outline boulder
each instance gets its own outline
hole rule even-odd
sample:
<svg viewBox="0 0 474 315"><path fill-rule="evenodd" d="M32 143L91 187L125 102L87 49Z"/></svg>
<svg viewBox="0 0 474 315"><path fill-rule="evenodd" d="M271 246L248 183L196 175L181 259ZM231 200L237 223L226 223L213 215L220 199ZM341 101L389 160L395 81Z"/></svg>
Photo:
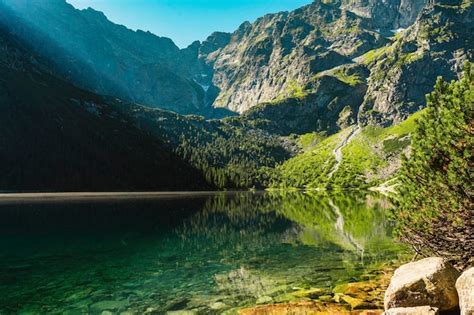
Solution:
<svg viewBox="0 0 474 315"><path fill-rule="evenodd" d="M403 307L413 307L430 305L437 308L441 311L452 310L458 308L458 296L455 285L459 272L442 258L432 257L403 265L395 271L385 295L384 305L386 310Z"/></svg>
<svg viewBox="0 0 474 315"><path fill-rule="evenodd" d="M459 302L461 313L461 315L474 315L474 266L466 271L457 279L456 283L456 287L459 297Z"/></svg>
<svg viewBox="0 0 474 315"><path fill-rule="evenodd" d="M439 309L428 306L418 306L420 307L399 308L394 308L389 310L383 313L385 314L382 315L434 315L438 314L438 310Z"/></svg>

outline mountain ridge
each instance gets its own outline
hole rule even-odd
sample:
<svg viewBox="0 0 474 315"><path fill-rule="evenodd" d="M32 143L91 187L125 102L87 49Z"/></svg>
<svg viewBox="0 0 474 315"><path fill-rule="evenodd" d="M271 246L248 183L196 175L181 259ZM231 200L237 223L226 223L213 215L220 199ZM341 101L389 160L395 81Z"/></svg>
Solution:
<svg viewBox="0 0 474 315"><path fill-rule="evenodd" d="M397 41L397 36L414 28L423 18L422 13L447 5L460 6L463 2L459 0L418 0L414 2L403 0L391 0L385 4L378 0L317 0L296 10L267 14L252 23L244 21L234 33L215 32L202 42L197 41L181 50L170 39L159 37L149 32L133 31L109 21L104 14L93 9L78 10L61 0L20 0L16 1L2 0L22 19L41 31L46 38L35 41L28 38L29 29L21 31L16 30L17 34L30 41L35 49L40 52L47 46L59 42L63 48L57 53L52 49L42 53L63 77L79 86L100 94L115 95L125 100L153 107L171 110L181 114L196 114L211 118L219 118L244 113L255 107L293 97L294 90L302 90L311 85L315 78L330 70L334 72L341 66L350 67L366 54L390 45ZM404 112L399 111L399 101L393 102L374 96L380 88L370 74L368 78L367 89L368 93L358 110L351 103L352 120L360 116L362 122L387 124L392 120L397 122L406 118L424 102L423 95L428 92L437 74L453 78L461 72L459 68L431 72L429 81L414 100L417 104ZM369 118L366 112L383 108L386 117ZM347 114L341 110L346 107L337 106L330 116L337 117ZM464 49L471 55L473 49L468 42ZM336 131L332 120L327 131ZM372 63L361 64L372 71ZM391 29L397 27L408 27L403 31ZM55 19L48 19L49 14L55 14Z"/></svg>
<svg viewBox="0 0 474 315"><path fill-rule="evenodd" d="M357 175L358 183L366 185L373 180L373 165L383 165L393 174L399 166L400 156L409 145L409 132L392 135L386 130L387 138L367 136L364 130L398 125L426 105L424 95L431 91L437 76L442 76L447 80L458 78L465 62L473 59L473 4L468 0L438 0L424 3L414 23L405 30L390 30L394 18L389 11L384 31L374 28L373 20L346 5L363 6L372 14L380 14L379 0L357 1L316 1L295 11L264 15L253 23L245 22L233 33L214 32L203 42L197 41L181 51L168 39L162 39L148 32L134 31L112 23L101 13L92 9L79 11L61 0L17 0L16 11L0 10L0 23L35 55L35 66L27 71L40 71L65 83L87 90L87 86L93 86L92 98L100 101L78 103L51 89L52 98L58 100L58 112L64 112L77 105L93 116L103 106L108 114L121 118L129 128L150 141L151 156L161 151L187 165L196 177L220 189L266 188L273 183L281 170L291 178L284 165L292 165L305 150L302 143L306 141L327 143L339 137L344 145L340 152L352 147L356 149L355 159L343 162L337 172L338 183L346 185L348 177ZM374 164L359 170L347 164L359 162L360 147L352 140L370 144ZM332 155L321 146L321 152L314 154L316 160L323 156L328 157L323 165L331 165ZM347 130L356 128L363 133L348 138L344 136ZM386 146L397 149L396 156L379 152ZM400 7L404 1L391 0L387 10ZM75 15L70 28L66 22L71 12ZM49 29L56 29L59 35L53 39ZM36 106L46 102L44 92ZM119 124L121 132L127 135L125 125ZM391 159L389 165L379 162L385 158ZM120 146L112 133L111 143ZM28 81L27 86L37 89L37 85ZM110 130L98 128L105 136ZM32 5L31 11L26 12L28 3ZM236 117L229 109L241 113ZM44 120L45 125L57 124ZM12 0L0 0L1 5ZM161 51L160 44L169 47ZM124 86L136 95L128 94ZM304 174L310 170L297 170Z"/></svg>

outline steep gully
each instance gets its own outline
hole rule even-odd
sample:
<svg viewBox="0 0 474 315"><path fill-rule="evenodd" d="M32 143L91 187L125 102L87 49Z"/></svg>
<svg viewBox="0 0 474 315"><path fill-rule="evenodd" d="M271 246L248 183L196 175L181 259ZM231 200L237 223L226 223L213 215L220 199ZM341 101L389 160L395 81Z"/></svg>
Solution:
<svg viewBox="0 0 474 315"><path fill-rule="evenodd" d="M327 177L332 178L339 168L341 164L343 159L343 155L342 151L353 139L361 130L361 128L359 124L357 124L351 131L348 136L344 138L341 142L333 151L333 153L335 157L336 163L331 171Z"/></svg>
<svg viewBox="0 0 474 315"><path fill-rule="evenodd" d="M351 234L344 229L345 221L341 211L339 207L330 199L329 204L332 209L337 217L335 225L336 229L344 240L354 248L356 252L360 254L362 260L364 257L364 247L359 243L354 238ZM361 130L361 126L357 123L350 132L333 151L335 157L336 163L328 176L332 178L339 168L341 164L343 159L343 155L342 151L358 134Z"/></svg>

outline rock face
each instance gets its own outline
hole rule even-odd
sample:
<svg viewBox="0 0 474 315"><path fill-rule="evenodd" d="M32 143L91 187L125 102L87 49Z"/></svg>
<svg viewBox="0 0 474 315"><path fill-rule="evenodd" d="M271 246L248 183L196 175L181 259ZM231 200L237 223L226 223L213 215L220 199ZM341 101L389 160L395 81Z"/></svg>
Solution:
<svg viewBox="0 0 474 315"><path fill-rule="evenodd" d="M5 5L14 12L15 19L7 19L6 24L48 62L53 71L76 85L100 94L117 96L123 99L184 114L199 114L211 118L220 118L233 112L244 113L255 108L248 118L256 120L255 124L267 128L266 122L281 134L296 133L322 130L332 132L356 123L388 126L401 121L425 105L425 95L432 89L438 75L449 81L458 77L465 61L474 59L474 12L472 1L452 0L318 0L295 11L264 15L253 23L245 22L232 34L217 32L201 43L197 41L184 49L179 49L170 39L156 36L148 32L133 31L111 22L101 13L91 9L77 10L63 0L0 0ZM359 82L349 72L340 77L345 85L327 79L328 74L336 74L340 67L364 69Z"/></svg>
<svg viewBox="0 0 474 315"><path fill-rule="evenodd" d="M437 308L435 308L428 306L421 306L419 307L395 308L386 311L383 315L436 315L439 313Z"/></svg>
<svg viewBox="0 0 474 315"><path fill-rule="evenodd" d="M213 83L219 90L214 106L224 107L256 119L258 126L263 122L282 127L283 131L300 132L292 124L303 129L334 131L359 121L362 125L371 124L387 126L400 122L425 105L425 95L431 91L439 75L448 81L459 77L465 62L474 58L474 41L471 35L474 30L473 16L474 6L467 3L460 5L459 1L446 4L447 0L428 1L382 0L336 1L316 1L312 4L289 13L285 12L266 16L252 24L244 23L230 38L228 44L206 55L206 61L213 69ZM324 99L334 91L335 84L322 80L320 86L315 86L316 79L341 67L352 67L355 63L369 70L368 81L362 76L365 89L357 89L353 100L345 103L349 106L343 113L338 105L328 107L315 97ZM358 101L361 90L365 94L363 102ZM298 101L291 97L300 90ZM397 32L391 32L398 28L408 28ZM340 93L340 99L345 97L346 93ZM316 114L314 108L319 108L321 112ZM334 119L338 114L342 120Z"/></svg>
<svg viewBox="0 0 474 315"><path fill-rule="evenodd" d="M404 265L397 269L385 294L385 298L384 305L386 310L402 307L430 306L439 308L439 311L452 310L458 307L458 296L455 287L456 280L460 273L441 258L432 257Z"/></svg>
<svg viewBox="0 0 474 315"><path fill-rule="evenodd" d="M340 66L359 61L368 65L371 73L367 92L360 111L361 122L388 125L402 121L425 104L425 95L431 90L438 76L442 76L447 80L456 79L465 61L472 59L474 46L471 34L473 30L472 15L473 5L445 4L446 0L431 1L427 0L355 0L335 1L316 1L312 4L294 11L268 15L251 24L246 22L232 35L227 45L206 55L206 62L213 67L213 83L220 90L213 106L223 107L242 113L261 103L266 103L287 97L296 89L304 89L315 76ZM369 51L376 59L356 58ZM385 45L390 39L394 42L377 51L373 50ZM393 37L395 29L402 32Z"/></svg>
<svg viewBox="0 0 474 315"><path fill-rule="evenodd" d="M460 276L456 282L456 288L459 296L459 300L461 315L474 315L474 266L466 271Z"/></svg>
<svg viewBox="0 0 474 315"><path fill-rule="evenodd" d="M425 95L431 91L438 76L442 76L446 81L457 79L465 62L474 59L474 40L472 36L474 29L474 6L449 6L435 5L424 10L415 24L400 34L398 39L390 46L378 51L379 57L369 64L371 73L368 83L368 90L360 110L360 121L365 124L372 123L386 126L402 121L425 104Z"/></svg>
<svg viewBox="0 0 474 315"><path fill-rule="evenodd" d="M268 104L261 104L252 108L243 114L242 119L254 121L254 126L279 135L300 134L316 131L336 131L347 127L356 123L359 105L363 100L367 89L366 80L369 73L365 67L355 65L339 67L332 71L327 71L312 79L305 87L305 95L301 97L291 97Z"/></svg>
<svg viewBox="0 0 474 315"><path fill-rule="evenodd" d="M360 16L371 19L373 27L384 30L392 30L402 28L406 28L413 24L424 7L428 4L429 0L390 0L386 1L370 0L342 0L342 6Z"/></svg>
<svg viewBox="0 0 474 315"><path fill-rule="evenodd" d="M371 30L365 19L343 9L337 4L315 1L314 3L291 12L284 12L266 15L252 24L247 22L241 25L239 29L233 33L228 44L221 49L207 56L207 63L211 64L214 70L213 83L221 90L213 106L224 107L241 113L258 104L286 97L294 90L305 86L314 75L337 66L351 63L351 59L383 45L388 41L378 33Z"/></svg>

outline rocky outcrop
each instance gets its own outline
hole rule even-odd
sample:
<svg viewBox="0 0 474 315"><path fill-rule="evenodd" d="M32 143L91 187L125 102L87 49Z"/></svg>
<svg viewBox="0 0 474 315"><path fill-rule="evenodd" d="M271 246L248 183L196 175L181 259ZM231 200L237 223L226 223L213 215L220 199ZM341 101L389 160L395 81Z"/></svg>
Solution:
<svg viewBox="0 0 474 315"><path fill-rule="evenodd" d="M294 96L278 101L260 104L252 108L236 119L243 122L250 122L254 128L262 129L272 133L283 135L296 134L302 134L315 131L325 131L334 132L347 127L356 124L359 105L363 100L367 89L366 80L369 71L363 66L352 65L339 67L333 70L324 72L311 80L304 88L301 96Z"/></svg>
<svg viewBox="0 0 474 315"><path fill-rule="evenodd" d="M437 308L432 307L428 306L420 306L418 307L394 308L386 311L383 315L436 315L439 313Z"/></svg>
<svg viewBox="0 0 474 315"><path fill-rule="evenodd" d="M385 294L385 298L384 302L386 311L393 308L425 306L427 305L438 308L441 311L452 310L458 308L458 295L455 288L455 282L460 273L442 258L432 257L404 265L397 269Z"/></svg>
<svg viewBox="0 0 474 315"><path fill-rule="evenodd" d="M393 30L401 28L406 28L413 24L422 10L429 2L429 0L390 0L386 1L372 0L342 0L342 6L360 16L371 19L371 22L374 28L385 30Z"/></svg>
<svg viewBox="0 0 474 315"><path fill-rule="evenodd" d="M378 124L386 126L402 121L426 104L425 95L431 91L439 75L447 81L455 79L461 74L464 63L474 58L474 40L472 36L474 29L474 5L456 6L435 5L424 10L416 23L408 29L400 34L399 38L391 45L374 53L377 56L374 61L369 61L371 73L368 84L368 90L360 110L360 121L365 124Z"/></svg>
<svg viewBox="0 0 474 315"><path fill-rule="evenodd" d="M295 88L303 88L316 74L343 64L350 64L352 58L385 44L387 40L378 33L370 29L365 20L350 12L340 8L338 4L328 4L316 0L314 3L294 11L267 15L259 19L254 23L244 23L232 35L228 44L223 48L207 56L207 62L213 66L214 70L213 84L221 90L213 106L225 107L237 112L242 113L259 103L268 102L287 97Z"/></svg>
<svg viewBox="0 0 474 315"><path fill-rule="evenodd" d="M461 315L470 315L474 314L474 267L467 270L460 276L456 282L456 287L459 297L459 302L461 313Z"/></svg>

